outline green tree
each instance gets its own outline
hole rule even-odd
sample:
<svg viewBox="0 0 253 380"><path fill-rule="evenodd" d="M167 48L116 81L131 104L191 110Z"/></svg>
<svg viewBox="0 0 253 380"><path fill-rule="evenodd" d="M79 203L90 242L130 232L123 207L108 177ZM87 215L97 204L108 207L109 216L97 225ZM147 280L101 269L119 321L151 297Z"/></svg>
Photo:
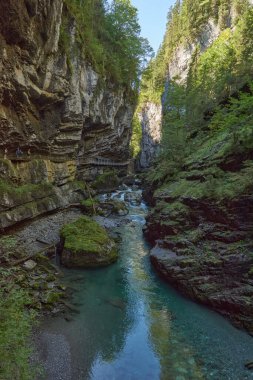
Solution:
<svg viewBox="0 0 253 380"><path fill-rule="evenodd" d="M71 55L70 48L69 30L72 23L69 13L73 16L76 22L76 31L75 40L77 45L76 54L82 53L85 59L89 61L97 72L114 81L114 83L124 87L131 91L138 89L140 73L147 59L151 55L152 51L147 40L140 37L140 27L138 23L137 9L131 5L130 0L113 0L110 4L105 0L64 0L67 10L63 21L61 37L63 47L65 51L69 56Z"/></svg>
<svg viewBox="0 0 253 380"><path fill-rule="evenodd" d="M187 153L187 147L186 142L187 132L186 113L185 106L186 94L185 87L176 83L175 81L171 81L166 89L164 100L164 111L162 128L162 151L161 155L163 159L168 159L175 162L177 164L181 165Z"/></svg>
<svg viewBox="0 0 253 380"><path fill-rule="evenodd" d="M110 7L108 8L107 17L107 25L108 35L113 49L109 51L113 58L118 64L119 73L125 83L130 83L132 87L137 88L139 81L139 76L147 57L153 52L149 45L148 41L140 36L140 27L138 22L137 9L131 5L131 0L113 0Z"/></svg>

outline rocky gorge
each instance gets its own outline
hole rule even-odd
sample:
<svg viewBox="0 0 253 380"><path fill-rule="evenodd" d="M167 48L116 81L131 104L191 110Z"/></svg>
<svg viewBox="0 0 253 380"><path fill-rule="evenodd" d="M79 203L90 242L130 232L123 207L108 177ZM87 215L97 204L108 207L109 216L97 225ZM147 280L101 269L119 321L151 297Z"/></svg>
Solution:
<svg viewBox="0 0 253 380"><path fill-rule="evenodd" d="M178 195L168 190L155 193L151 201L156 204L148 217L145 235L154 247L151 251L151 261L164 278L184 293L193 299L210 306L230 319L238 326L246 328L252 334L252 293L253 289L252 276L253 259L252 254L252 196L250 195L231 200L225 200L217 204L211 199L182 194Z"/></svg>
<svg viewBox="0 0 253 380"><path fill-rule="evenodd" d="M140 74L146 54L138 43L146 43L135 20L137 13L130 1L76 0L10 0L0 3L0 197L0 315L0 379L34 380L37 375L29 372L31 355L27 347L36 318L44 321L34 334L39 355L49 380L72 379L124 378L145 379L149 377L164 379L250 379L252 339L248 334L237 330L220 316L181 297L166 282L188 297L222 314L236 326L253 335L253 184L253 144L252 121L253 91L253 12L252 1L242 0L178 1L170 11L164 40L156 56L143 71L141 83ZM136 134L140 145L135 160L129 146ZM149 262L166 281L159 281ZM134 172L134 167L138 170L141 181Z"/></svg>

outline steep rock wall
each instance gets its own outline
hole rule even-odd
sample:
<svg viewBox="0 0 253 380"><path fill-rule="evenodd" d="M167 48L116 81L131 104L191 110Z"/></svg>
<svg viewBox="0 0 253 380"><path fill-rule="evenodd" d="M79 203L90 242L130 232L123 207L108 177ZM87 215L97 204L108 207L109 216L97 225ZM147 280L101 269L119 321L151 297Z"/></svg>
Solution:
<svg viewBox="0 0 253 380"><path fill-rule="evenodd" d="M141 168L146 168L150 167L154 159L157 155L159 151L159 147L161 140L161 129L162 113L162 109L161 105L156 104L152 102L147 102L142 108L141 112L139 116L142 130L141 151L139 160Z"/></svg>
<svg viewBox="0 0 253 380"><path fill-rule="evenodd" d="M145 235L153 247L151 251L151 261L162 276L181 291L193 299L210 306L227 317L235 324L246 329L253 335L253 262L252 249L253 245L252 200L252 176L253 168L252 134L248 134L246 144L234 135L235 128L222 128L211 134L208 123L215 112L211 112L207 117L204 130L196 129L187 140L193 147L180 164L168 158L162 162L163 167L160 181L158 175L146 192L146 197L152 206L145 229ZM169 82L173 80L182 85L187 80L193 54L198 44L200 50L200 54L208 50L220 35L220 28L210 19L195 43L179 45L175 50L168 67L165 89L165 96L170 90ZM232 6L226 20L233 33L237 29L233 26L236 15ZM246 85L243 96L248 95L248 102L252 97L252 93ZM237 132L243 129L241 118L235 126ZM165 172L164 167L175 164L177 171L169 170ZM244 109L248 118L252 122L251 112ZM222 99L221 107L230 104L227 100ZM160 170L159 165L155 169L156 173ZM234 113L226 115L232 118ZM166 124L167 132L170 126ZM162 113L166 113L165 106Z"/></svg>
<svg viewBox="0 0 253 380"><path fill-rule="evenodd" d="M183 83L187 80L187 76L190 68L192 57L197 47L199 47L201 53L205 51L218 37L221 31L221 30L218 24L214 22L211 18L204 27L199 36L194 41L178 45L173 54L173 56L168 66L167 81L172 79L179 83ZM232 21L229 17L227 25L229 27Z"/></svg>
<svg viewBox="0 0 253 380"><path fill-rule="evenodd" d="M44 207L38 207L38 202L32 195L29 216L35 216L67 204L78 197L77 186L72 184L75 179L92 180L98 173L103 171L103 167L90 165L90 160L98 157L109 158L116 162L125 162L128 158L128 148L131 131L130 126L134 108L128 100L124 90L100 77L74 48L74 33L75 23L73 19L70 29L70 58L61 49L60 33L63 17L67 12L62 0L9 0L0 4L0 148L1 168L0 177L22 187L29 183L32 187L43 182L52 184L50 191L53 195L53 200L48 202L48 191L41 196L44 201ZM4 211L0 212L0 225L4 228L24 219L22 213L15 214L15 197L10 189L3 185L3 205ZM15 152L19 145L23 153L22 158L17 158ZM19 207L23 206L21 196ZM4 158L5 148L8 152Z"/></svg>

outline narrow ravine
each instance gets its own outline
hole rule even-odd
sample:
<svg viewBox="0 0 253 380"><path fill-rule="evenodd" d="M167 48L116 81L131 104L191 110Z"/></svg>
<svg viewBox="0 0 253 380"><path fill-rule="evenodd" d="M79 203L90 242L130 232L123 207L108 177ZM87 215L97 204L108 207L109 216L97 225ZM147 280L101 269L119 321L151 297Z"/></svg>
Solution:
<svg viewBox="0 0 253 380"><path fill-rule="evenodd" d="M146 207L143 202L140 206L131 206L129 215L124 217L127 222L116 228L121 232L120 258L116 264L99 270L64 270L66 284L74 290L72 303L78 311L66 319L58 317L44 320L40 328L40 334L38 338L39 355L45 367L47 380L83 380L88 379L97 380L116 379L132 380L163 379L180 380L199 379L232 380L253 379L253 374L244 368L245 362L253 360L253 339L244 332L236 329L221 316L184 298L162 281L152 269L149 258L149 247L143 239L142 229L145 222Z"/></svg>

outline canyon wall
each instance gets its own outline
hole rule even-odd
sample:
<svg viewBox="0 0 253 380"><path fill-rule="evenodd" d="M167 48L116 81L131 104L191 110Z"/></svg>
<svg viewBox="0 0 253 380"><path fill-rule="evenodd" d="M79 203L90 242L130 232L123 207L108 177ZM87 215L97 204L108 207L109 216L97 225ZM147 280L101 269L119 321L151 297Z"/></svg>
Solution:
<svg viewBox="0 0 253 380"><path fill-rule="evenodd" d="M165 83L162 106L162 125L170 148L155 166L152 173L147 176L147 190L145 195L152 208L148 216L145 235L153 247L151 251L151 261L162 276L174 286L193 299L212 307L230 319L235 324L246 329L253 335L253 258L252 254L253 240L253 201L252 196L253 148L252 119L252 110L253 98L251 86L253 75L251 68L252 47L247 39L252 31L252 8L245 3L245 12L240 15L239 22L235 7L232 1L226 13L222 27L212 17L204 24L195 38L183 43L177 43L168 63L166 74L164 79ZM240 50L238 41L242 38L246 51ZM177 136L184 129L184 134L179 144ZM186 102L179 97L183 93L186 98ZM240 53L244 57L237 62ZM202 116L197 122L195 115ZM177 94L176 102L172 95ZM162 147L166 151L166 143Z"/></svg>
<svg viewBox="0 0 253 380"><path fill-rule="evenodd" d="M116 163L116 169L126 172L129 155L128 149L131 130L133 107L126 94L124 89L97 74L89 62L75 49L75 20L69 14L63 0L9 0L0 4L0 168L1 188L0 225L3 229L21 221L64 206L78 199L82 191L77 180L93 180L95 176ZM70 44L67 54L62 47L61 38L63 20L69 19L69 38ZM22 152L17 158L16 150L19 146ZM106 164L100 165L103 159Z"/></svg>

